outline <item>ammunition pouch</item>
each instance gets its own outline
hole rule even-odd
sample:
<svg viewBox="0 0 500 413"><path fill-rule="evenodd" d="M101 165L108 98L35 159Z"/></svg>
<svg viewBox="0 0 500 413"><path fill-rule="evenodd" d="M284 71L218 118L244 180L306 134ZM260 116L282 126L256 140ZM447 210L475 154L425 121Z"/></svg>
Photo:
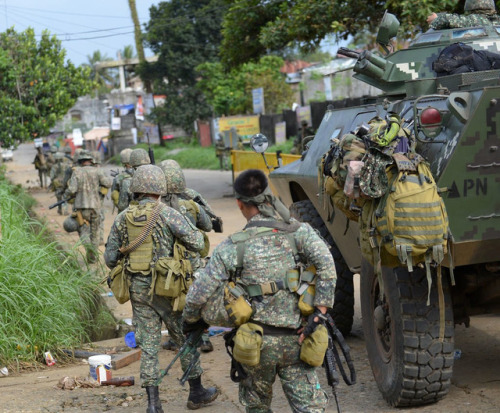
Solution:
<svg viewBox="0 0 500 413"><path fill-rule="evenodd" d="M233 340L234 341L233 356L236 361L247 366L255 366L259 364L260 360L260 352L262 343L263 331L262 327L253 323L245 323L239 327Z"/></svg>
<svg viewBox="0 0 500 413"><path fill-rule="evenodd" d="M111 196L112 201L115 207L116 206L117 208L118 204L119 196L119 191L115 189L115 190L112 191Z"/></svg>
<svg viewBox="0 0 500 413"><path fill-rule="evenodd" d="M99 191L99 192L102 197L105 197L109 191L109 188L102 186L100 186Z"/></svg>
<svg viewBox="0 0 500 413"><path fill-rule="evenodd" d="M79 210L78 210L73 214L75 214L75 218L77 222L79 227L81 227L86 224L87 225L89 225L89 222L85 219L84 219L81 211ZM68 201L69 203L71 202L69 201Z"/></svg>
<svg viewBox="0 0 500 413"><path fill-rule="evenodd" d="M253 311L250 304L245 297L245 291L243 287L237 285L233 282L229 282L224 291L224 305L230 319L237 327L248 322L252 315Z"/></svg>
<svg viewBox="0 0 500 413"><path fill-rule="evenodd" d="M115 267L110 271L108 278L108 284L118 302L122 304L130 300L130 295L129 291L130 283L127 275L124 268L122 261L119 261Z"/></svg>
<svg viewBox="0 0 500 413"><path fill-rule="evenodd" d="M310 365L310 366L317 367L322 365L328 346L328 331L324 325L321 324L316 327L315 331L305 338L301 345L300 358L302 361Z"/></svg>

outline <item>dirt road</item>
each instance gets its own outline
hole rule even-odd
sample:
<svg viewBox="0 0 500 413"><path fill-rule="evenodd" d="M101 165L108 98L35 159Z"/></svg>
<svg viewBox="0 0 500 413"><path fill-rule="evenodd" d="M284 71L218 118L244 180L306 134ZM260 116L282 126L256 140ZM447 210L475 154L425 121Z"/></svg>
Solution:
<svg viewBox="0 0 500 413"><path fill-rule="evenodd" d="M500 412L500 325L496 316L484 316L471 318L471 327L467 329L462 326L456 328L456 348L461 350L461 357L455 361L453 384L447 397L437 404L411 409L395 409L388 407L382 398L374 382L364 346L359 305L357 305L352 335L348 339L358 376L357 384L351 387L341 383L337 392L343 412L404 412L433 413L458 412L462 413ZM37 371L11 375L0 379L0 412L46 412L87 411L138 412L145 411L147 397L139 384L139 361L113 372L114 376L136 376L136 386L119 388L106 387L65 391L54 388L58 380L65 376L75 376L84 377L88 375L88 365L80 363L65 366L43 367ZM229 234L243 227L244 220L236 209L231 187L231 174L226 172L186 170L186 179L189 186L201 192L207 198L213 209L224 218L224 234L210 233L212 248ZM31 162L35 154L32 145L23 145L14 153L15 161L7 165L11 181L27 187L39 203L34 211L48 222L61 242L73 244L78 238L61 230L64 217L57 215L56 210L47 210L47 205L56 199L45 190L35 189L37 176ZM239 404L237 386L229 380L229 365L221 337L214 337L215 352L202 355L202 365L205 370L204 381L221 387L222 394L215 404L202 409L206 412L244 412ZM186 387L182 388L175 379L181 375L180 367L176 365L171 375L165 378L160 388L164 409L173 412L184 411L188 392ZM275 393L272 408L275 413L290 412L278 381L274 388ZM120 318L131 318L130 304L118 305L113 298L108 298L116 316ZM112 222L111 203L107 200L105 228L108 232ZM173 356L172 352L160 351L161 363L164 367ZM323 372L320 372L323 388L330 394ZM326 412L336 412L335 404L332 398ZM111 345L124 345L120 338ZM358 288L356 284L356 303L359 303ZM357 276L354 282L359 283Z"/></svg>

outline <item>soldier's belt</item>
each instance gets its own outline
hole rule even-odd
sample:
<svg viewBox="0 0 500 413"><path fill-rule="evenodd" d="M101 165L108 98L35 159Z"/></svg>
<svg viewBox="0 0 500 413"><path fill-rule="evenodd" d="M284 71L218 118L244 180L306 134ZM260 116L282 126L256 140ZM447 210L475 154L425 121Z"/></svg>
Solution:
<svg viewBox="0 0 500 413"><path fill-rule="evenodd" d="M294 286L289 282L288 278L283 278L285 279L274 281L268 282L260 284L250 284L244 286L249 298L251 298L266 295L272 295L281 290L289 289L292 293L297 291L296 284ZM300 284L305 284L305 289L307 285L313 283L315 276L315 274L309 271L303 271L300 277Z"/></svg>

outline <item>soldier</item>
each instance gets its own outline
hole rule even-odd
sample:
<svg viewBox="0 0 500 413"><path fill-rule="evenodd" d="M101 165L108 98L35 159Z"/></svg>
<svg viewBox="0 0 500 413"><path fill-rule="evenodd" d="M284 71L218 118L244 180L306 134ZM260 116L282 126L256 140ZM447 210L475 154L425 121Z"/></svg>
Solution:
<svg viewBox="0 0 500 413"><path fill-rule="evenodd" d="M41 188L45 188L47 184L46 180L47 168L47 164L45 155L44 155L41 147L36 147L37 153L33 162L34 166L35 164L35 169L38 170L40 185Z"/></svg>
<svg viewBox="0 0 500 413"><path fill-rule="evenodd" d="M136 201L116 217L107 241L104 257L108 268L114 268L123 257L121 250L139 238L131 239L130 233L138 233L133 223L135 216L144 216L146 220L154 219L153 210L160 208L150 236L152 241L140 243L135 251L140 250L140 254L128 254L126 270L130 281L130 297L133 310L135 330L137 342L142 351L140 372L142 387L145 387L148 395L148 406L147 413L163 413L156 382L159 376L158 355L161 339L161 330L162 320L166 324L169 332L179 346L186 340L182 332L182 318L180 312L174 312L170 299L154 294L151 290L152 275L151 261L155 262L163 257L172 257L175 238L183 243L185 247L193 251L200 251L203 247L203 236L192 223L175 210L160 203L159 198L166 193L166 183L164 174L159 167L152 165L143 165L135 171L130 188ZM190 390L187 405L191 410L214 400L219 395L216 388L203 388L201 381L202 370L198 359L189 375ZM180 361L184 371L189 364L192 357L186 357ZM138 272L131 272L130 267L136 268L139 264L148 269ZM147 266L143 265L147 261Z"/></svg>
<svg viewBox="0 0 500 413"><path fill-rule="evenodd" d="M499 24L500 20L496 12L495 4L493 0L466 0L464 8L465 14L463 15L444 13L432 13L427 19L431 29L439 30L444 29L469 27L482 26L490 26L494 24Z"/></svg>
<svg viewBox="0 0 500 413"><path fill-rule="evenodd" d="M63 149L64 155L68 162L73 163L73 159L71 155L72 151L71 147L69 145L65 145Z"/></svg>
<svg viewBox="0 0 500 413"><path fill-rule="evenodd" d="M319 313L323 314L332 307L336 277L334 262L326 244L308 224L291 219L287 208L270 192L265 174L259 170L247 170L238 176L234 184L238 207L248 222L244 230L231 236L216 247L206 267L197 271L196 278L187 295L183 316L185 320L185 331L192 331L204 325L201 315L203 310L211 311L212 296L231 280L243 288L250 286L254 287L253 292L246 290L245 296L251 303L250 322L262 328L263 333L259 364L252 366L242 365L247 377L239 383L239 397L247 412L271 412L272 388L277 373L280 377L284 392L294 412L323 412L327 403L327 398L319 383L315 369L300 360L300 344L304 338L297 330L302 324L302 317L299 308L299 296L288 288L284 279L287 269L294 269L301 263L307 266L314 265L316 269L316 290L312 304L316 309L309 322L313 328L318 321Z"/></svg>
<svg viewBox="0 0 500 413"><path fill-rule="evenodd" d="M130 164L132 168L136 169L140 166L143 165L147 165L151 164L151 161L149 155L147 151L141 148L133 149L130 155Z"/></svg>
<svg viewBox="0 0 500 413"><path fill-rule="evenodd" d="M104 225L105 215L104 204L104 200L109 190L110 189L101 185L99 190L100 196L100 208L99 212L100 216L99 233L99 245L104 245ZM101 162L101 153L98 151L93 151L92 153L93 161L93 165L98 169L99 174L106 175L100 166Z"/></svg>
<svg viewBox="0 0 500 413"><path fill-rule="evenodd" d="M55 163L52 168L50 172L51 184L51 188L56 194L57 201L63 200L61 190L66 167L66 163L64 159L64 154L61 152L56 152L55 157ZM63 204L58 206L58 215L68 215L68 203Z"/></svg>
<svg viewBox="0 0 500 413"><path fill-rule="evenodd" d="M134 170L130 164L130 156L133 149L127 148L120 151L120 159L122 164L125 168L125 171L121 172L114 178L111 190L112 194L111 196L114 204L117 208L119 213L126 209L132 200L132 195L129 189Z"/></svg>
<svg viewBox="0 0 500 413"><path fill-rule="evenodd" d="M110 188L112 181L93 166L93 157L88 151L82 150L78 157L78 167L75 168L68 183L68 186L64 193L64 199L75 197L74 208L77 214L77 220L80 226L80 238L86 249L88 262L92 263L96 262L99 243L99 231L101 200L100 187Z"/></svg>
<svg viewBox="0 0 500 413"><path fill-rule="evenodd" d="M186 189L185 176L176 161L166 160L161 162L159 166L165 174L167 186L167 194L161 199L165 204L175 209L185 216L189 218L194 225L201 231L209 233L212 229L212 222L210 216L205 212L205 208L194 201L184 196ZM210 246L208 238L204 233L205 242L204 255L203 257L198 253L192 253L190 259L193 271L206 265L203 259L208 253ZM213 351L213 346L209 339L209 335L205 332L202 337L202 342L200 348L201 352L209 352ZM163 349L176 350L176 346L172 339L163 345Z"/></svg>
<svg viewBox="0 0 500 413"><path fill-rule="evenodd" d="M46 156L47 170L47 175L49 175L50 177L50 173L54 164L55 164L55 155L57 152L57 146L51 144L50 151Z"/></svg>

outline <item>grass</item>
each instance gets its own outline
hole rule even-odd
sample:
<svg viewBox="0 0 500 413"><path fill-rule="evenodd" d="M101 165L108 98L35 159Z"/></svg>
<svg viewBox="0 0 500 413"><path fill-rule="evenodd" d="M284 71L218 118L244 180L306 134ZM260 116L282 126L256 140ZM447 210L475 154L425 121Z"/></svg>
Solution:
<svg viewBox="0 0 500 413"><path fill-rule="evenodd" d="M26 207L35 203L18 188L8 184L0 170L0 199L1 217L0 262L0 349L0 363L14 368L25 362L30 363L43 360L43 352L50 351L56 356L63 348L72 348L88 341L95 329L94 318L104 310L101 306L98 282L89 270L81 267L77 250L65 251L55 242L50 242L51 237L44 225L29 217Z"/></svg>
<svg viewBox="0 0 500 413"><path fill-rule="evenodd" d="M192 142L188 142L186 138L177 138L167 141L165 146L156 145L152 145L156 164L159 164L162 160L169 159L176 160L182 168L197 169L218 170L220 166L219 160L216 156L214 147L201 147L196 141ZM284 143L278 145L274 145L269 148L267 152L275 152L280 149L283 153L289 153L293 145L293 139L290 139ZM140 143L134 148L142 148L148 151L148 144ZM119 155L116 155L110 159L110 163L119 163ZM251 150L247 145L246 150Z"/></svg>

